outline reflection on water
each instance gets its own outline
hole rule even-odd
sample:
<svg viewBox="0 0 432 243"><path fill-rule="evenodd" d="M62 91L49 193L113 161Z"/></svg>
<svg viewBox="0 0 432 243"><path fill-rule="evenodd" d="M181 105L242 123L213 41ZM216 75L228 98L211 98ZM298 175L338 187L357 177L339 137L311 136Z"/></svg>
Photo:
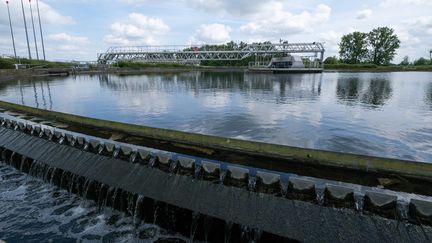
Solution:
<svg viewBox="0 0 432 243"><path fill-rule="evenodd" d="M363 80L359 77L344 77L338 79L337 86L337 96L340 100L340 101L349 105L355 105L361 103L368 105L372 108L376 108L381 107L391 98L392 93L392 89L391 84L389 79L381 78L376 78L367 80Z"/></svg>
<svg viewBox="0 0 432 243"><path fill-rule="evenodd" d="M389 80L380 79L376 79L370 81L368 89L366 93L362 98L362 102L376 106L380 106L384 105L389 98L390 98L392 91Z"/></svg>
<svg viewBox="0 0 432 243"><path fill-rule="evenodd" d="M125 76L111 75L90 75L24 80L0 84L0 99L37 107L99 118L166 128L304 147L401 158L425 161L432 161L432 148L429 142L432 138L432 73L335 73L313 74L284 74L278 75L235 72L184 72Z"/></svg>
<svg viewBox="0 0 432 243"><path fill-rule="evenodd" d="M428 103L430 106L432 111L432 82L428 85L428 89L427 87L425 97L426 103Z"/></svg>

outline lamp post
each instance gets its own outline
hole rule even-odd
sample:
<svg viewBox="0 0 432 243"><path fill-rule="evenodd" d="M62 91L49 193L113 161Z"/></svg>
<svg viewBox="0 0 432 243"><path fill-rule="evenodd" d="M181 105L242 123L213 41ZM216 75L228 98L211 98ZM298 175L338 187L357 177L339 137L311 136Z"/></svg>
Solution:
<svg viewBox="0 0 432 243"><path fill-rule="evenodd" d="M40 30L41 40L43 55L43 59L46 60L45 50L44 43L43 33L42 28L40 15L39 6L39 0L36 0L36 3L38 15L39 26Z"/></svg>
<svg viewBox="0 0 432 243"><path fill-rule="evenodd" d="M29 0L30 9L31 17L32 26L34 39L35 44L36 54L37 60L39 60L38 48L36 36L34 21L33 13L32 8L31 0Z"/></svg>
<svg viewBox="0 0 432 243"><path fill-rule="evenodd" d="M31 54L30 46L29 42L28 33L26 19L24 7L23 0L21 0L22 13L23 13L24 24L26 36L28 51L29 59L32 59Z"/></svg>
<svg viewBox="0 0 432 243"><path fill-rule="evenodd" d="M14 54L15 59L17 59L16 49L13 30L11 19L9 5L9 1L6 1L6 2L8 13L10 27L12 42L13 46Z"/></svg>

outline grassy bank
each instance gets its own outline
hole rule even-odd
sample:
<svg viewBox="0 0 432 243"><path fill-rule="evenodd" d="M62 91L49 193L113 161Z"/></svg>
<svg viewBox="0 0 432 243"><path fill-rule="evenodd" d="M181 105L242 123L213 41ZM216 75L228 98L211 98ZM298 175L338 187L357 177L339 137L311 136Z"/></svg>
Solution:
<svg viewBox="0 0 432 243"><path fill-rule="evenodd" d="M13 69L15 68L14 64L19 64L17 63L29 65L31 67L37 67L56 68L62 68L69 67L73 64L69 63L63 62L55 62L40 60L20 59L20 60L8 58L0 58L0 69Z"/></svg>
<svg viewBox="0 0 432 243"><path fill-rule="evenodd" d="M342 63L338 64L325 64L324 67L327 70L334 70L355 71L432 71L432 65L386 65L380 66L373 64L347 64Z"/></svg>
<svg viewBox="0 0 432 243"><path fill-rule="evenodd" d="M227 65L221 65L222 61L219 61L215 63L209 62L204 62L199 66L190 65L175 63L158 63L154 64L148 63L125 61L120 61L113 64L112 67L127 70L140 70L156 68L165 69L203 69L226 70L230 68L239 69L239 68L243 69L247 68L247 65L239 65L245 63L236 63L228 66L229 62L225 63ZM432 65L390 65L380 66L373 64L352 64L338 63L336 64L325 64L324 66L325 70L352 71L432 71ZM0 58L0 69L15 69L14 64L20 63L28 65L31 67L58 68L65 68L74 66L74 64L65 62L55 62L39 60L20 59L20 60L5 58Z"/></svg>

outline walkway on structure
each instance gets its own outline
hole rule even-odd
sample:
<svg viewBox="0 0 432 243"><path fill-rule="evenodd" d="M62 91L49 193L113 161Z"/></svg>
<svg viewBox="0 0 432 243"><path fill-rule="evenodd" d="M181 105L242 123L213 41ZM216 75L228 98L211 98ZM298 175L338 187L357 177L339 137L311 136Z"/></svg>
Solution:
<svg viewBox="0 0 432 243"><path fill-rule="evenodd" d="M300 55L310 54L316 59L323 61L325 49L322 43L316 42L311 43L292 43L270 44L251 44L247 45L243 48L233 49L222 49L218 46L210 46L206 45L201 47L187 46L136 46L114 47L109 48L105 53L98 54L98 63L105 64L116 61L124 60L133 61L138 61L150 63L167 62L195 62L207 60L241 60L248 57L256 55L263 56L268 56L280 54L302 54Z"/></svg>

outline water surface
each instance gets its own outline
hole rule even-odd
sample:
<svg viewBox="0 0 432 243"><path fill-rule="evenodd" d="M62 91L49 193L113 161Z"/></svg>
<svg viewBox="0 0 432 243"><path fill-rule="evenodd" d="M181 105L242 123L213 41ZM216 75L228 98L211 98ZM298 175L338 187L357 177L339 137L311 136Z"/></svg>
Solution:
<svg viewBox="0 0 432 243"><path fill-rule="evenodd" d="M254 74L239 72L189 72L185 73L150 74L133 76L101 75L86 75L57 78L42 78L27 80L19 80L0 84L0 99L40 108L99 118L164 128L302 147L432 162L432 73L421 72L369 73L278 74Z"/></svg>
<svg viewBox="0 0 432 243"><path fill-rule="evenodd" d="M109 208L99 208L95 202L87 201L47 183L41 180L35 179L9 166L0 163L0 239L9 242L165 242L169 240L178 240L175 242L185 242L189 240L177 235L173 235L154 225L145 223L133 217Z"/></svg>

